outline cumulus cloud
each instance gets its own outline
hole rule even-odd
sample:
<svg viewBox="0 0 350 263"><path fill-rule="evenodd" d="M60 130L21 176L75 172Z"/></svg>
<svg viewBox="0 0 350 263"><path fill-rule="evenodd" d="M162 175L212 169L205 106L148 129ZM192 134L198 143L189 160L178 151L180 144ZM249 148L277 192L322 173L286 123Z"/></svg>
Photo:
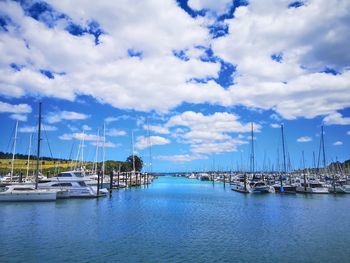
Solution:
<svg viewBox="0 0 350 263"><path fill-rule="evenodd" d="M28 118L27 115L21 114L12 114L11 113L10 118L18 121L26 122Z"/></svg>
<svg viewBox="0 0 350 263"><path fill-rule="evenodd" d="M195 160L202 160L207 159L209 158L205 155L195 154L188 155L190 154L185 154L183 155L164 155L156 156L155 159L168 161L175 162L189 162Z"/></svg>
<svg viewBox="0 0 350 263"><path fill-rule="evenodd" d="M337 112L334 112L330 114L323 119L324 124L329 125L350 125L350 117L343 117L342 114L341 114Z"/></svg>
<svg viewBox="0 0 350 263"><path fill-rule="evenodd" d="M24 114L31 113L32 111L32 109L30 105L26 104L10 104L5 102L1 102L0 100L0 113L9 113L20 114Z"/></svg>
<svg viewBox="0 0 350 263"><path fill-rule="evenodd" d="M191 111L187 111L171 117L164 125L165 128L172 129L172 133L179 143L189 144L191 152L202 155L209 154L215 154L236 151L238 146L247 143L239 134L235 139L230 133L241 133L250 132L251 128L251 124L244 124L239 121L239 116L231 113L223 112L217 112L211 115L204 115L201 113ZM262 127L258 124L254 124L255 130L258 133Z"/></svg>
<svg viewBox="0 0 350 263"><path fill-rule="evenodd" d="M221 14L226 12L228 10L232 3L232 0L218 0L214 1L210 0L189 0L188 3L189 7L196 10L202 10L204 9L209 10L217 14Z"/></svg>
<svg viewBox="0 0 350 263"><path fill-rule="evenodd" d="M88 134L84 133L80 132L82 133L75 133L67 134L67 133L60 136L59 135L59 139L64 140L70 140L74 139L88 141L103 141L103 137L93 134Z"/></svg>
<svg viewBox="0 0 350 263"><path fill-rule="evenodd" d="M105 142L99 141L97 144L97 140L96 142L91 142L90 144L94 146L102 147L111 148L115 148L120 146L120 144L116 144L112 142L109 141Z"/></svg>
<svg viewBox="0 0 350 263"><path fill-rule="evenodd" d="M297 140L297 142L303 143L312 141L312 138L308 136L301 136L303 137L299 137Z"/></svg>
<svg viewBox="0 0 350 263"><path fill-rule="evenodd" d="M151 146L160 145L164 145L169 144L172 142L168 139L160 136L152 136L148 137L142 136L137 137L135 147L135 148L139 150L142 150Z"/></svg>
<svg viewBox="0 0 350 263"><path fill-rule="evenodd" d="M19 128L19 132L26 133L33 133L37 132L37 126L24 126ZM57 127L51 125L43 124L42 125L42 130L46 131L47 132L52 131L56 131L57 129Z"/></svg>
<svg viewBox="0 0 350 263"><path fill-rule="evenodd" d="M143 129L151 131L155 133L162 134L168 134L171 132L168 129L168 128L160 126L154 125L145 125L144 124Z"/></svg>
<svg viewBox="0 0 350 263"><path fill-rule="evenodd" d="M85 114L76 112L68 111L63 111L59 112L53 112L49 113L46 117L47 122L51 124L60 122L63 120L84 120L90 117L90 116Z"/></svg>
<svg viewBox="0 0 350 263"><path fill-rule="evenodd" d="M0 51L2 55L0 63L0 94L7 97L40 96L55 97L73 101L79 95L91 96L101 103L106 103L118 108L145 111L167 112L184 102L195 103L206 103L225 106L241 105L253 109L274 110L285 119L295 119L299 117L311 118L328 115L350 106L350 94L348 90L350 78L349 62L350 54L348 23L350 19L350 1L340 0L335 3L325 0L310 0L300 8L288 8L290 1L269 1L251 0L248 5L236 8L234 19L226 19L229 34L212 40L207 27L208 17L192 18L172 0L156 1L121 0L117 2L102 0L95 3L79 0L72 5L70 1L48 0L49 4L57 11L66 15L47 25L26 15L17 1L1 1L0 6L1 13L15 23L6 24L7 31L0 32ZM233 74L233 84L226 90L213 80L217 77L221 67L218 61L207 62L200 59L202 50L198 47L212 47L214 55L235 66L236 70ZM189 5L195 9L210 9L219 13L227 9L229 1L190 0ZM72 35L65 29L71 22L86 29L94 20L103 34L98 37L98 45L93 34ZM184 59L173 54L182 51L189 55ZM50 72L50 77L42 73L43 69ZM19 66L11 67L12 62Z"/></svg>
<svg viewBox="0 0 350 263"><path fill-rule="evenodd" d="M281 126L281 125L276 123L272 123L271 122L270 127L275 128L280 128Z"/></svg>
<svg viewBox="0 0 350 263"><path fill-rule="evenodd" d="M106 135L114 137L123 136L125 136L127 133L125 131L112 128L110 130L109 128L106 132Z"/></svg>
<svg viewBox="0 0 350 263"><path fill-rule="evenodd" d="M332 144L335 146L339 146L343 145L343 142L341 141L337 141Z"/></svg>
<svg viewBox="0 0 350 263"><path fill-rule="evenodd" d="M350 16L349 10L350 6L350 1L338 1L336 5L328 0L316 1L308 1L307 5L297 8L288 8L289 1L264 1L254 0L249 2L249 6L242 6L236 9L234 19L225 21L229 24L229 35L213 40L213 49L216 54L225 60L237 66L234 75L235 83L229 89L232 104L237 104L264 109L273 109L283 117L287 119L294 119L298 117L312 118L316 116L329 114L337 110L350 106L350 95L347 91L350 78L350 72L348 68L350 59L350 48L347 42L350 36L347 26ZM330 67L339 73L322 72Z"/></svg>

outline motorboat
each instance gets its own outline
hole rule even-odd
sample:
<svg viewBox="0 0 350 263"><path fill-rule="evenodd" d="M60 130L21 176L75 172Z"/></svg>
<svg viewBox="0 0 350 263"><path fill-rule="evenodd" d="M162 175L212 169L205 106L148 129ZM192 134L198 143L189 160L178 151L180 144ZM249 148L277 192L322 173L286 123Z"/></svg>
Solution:
<svg viewBox="0 0 350 263"><path fill-rule="evenodd" d="M299 193L319 194L328 194L330 190L321 183L315 180L310 181L306 181L306 184L303 179L298 187L297 185L296 191Z"/></svg>
<svg viewBox="0 0 350 263"><path fill-rule="evenodd" d="M69 191L68 192L69 197L94 197L103 196L107 194L108 190L104 188L100 189L97 189L97 186L93 186L88 184L90 179L85 178L81 172L75 171L65 171L67 172L62 172L53 177L43 180L39 181L38 186L39 189L57 189Z"/></svg>
<svg viewBox="0 0 350 263"><path fill-rule="evenodd" d="M246 182L246 178L242 177L239 177L239 178L231 183L231 190L242 193L250 193L251 189L249 184Z"/></svg>
<svg viewBox="0 0 350 263"><path fill-rule="evenodd" d="M253 193L271 193L275 192L274 188L273 187L268 185L265 181L252 181L250 184L250 192Z"/></svg>
<svg viewBox="0 0 350 263"><path fill-rule="evenodd" d="M57 197L57 191L48 189L37 189L36 190L34 186L26 185L7 185L2 192L1 190L0 193L0 201L55 201Z"/></svg>

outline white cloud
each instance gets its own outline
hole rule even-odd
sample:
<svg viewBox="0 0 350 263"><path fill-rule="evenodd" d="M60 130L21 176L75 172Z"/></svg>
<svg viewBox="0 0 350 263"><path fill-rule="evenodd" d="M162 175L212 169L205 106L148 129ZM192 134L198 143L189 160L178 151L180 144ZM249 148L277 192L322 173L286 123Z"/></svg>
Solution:
<svg viewBox="0 0 350 263"><path fill-rule="evenodd" d="M347 135L350 135L350 131L349 132L348 130Z"/></svg>
<svg viewBox="0 0 350 263"><path fill-rule="evenodd" d="M308 136L301 136L303 137L299 137L297 140L297 142L303 143L312 141L312 138Z"/></svg>
<svg viewBox="0 0 350 263"><path fill-rule="evenodd" d="M280 128L281 126L281 125L276 123L272 123L271 122L270 127L275 128Z"/></svg>
<svg viewBox="0 0 350 263"><path fill-rule="evenodd" d="M162 134L170 134L170 131L165 127L153 125L145 125L144 124L143 129L151 131L155 133Z"/></svg>
<svg viewBox="0 0 350 263"><path fill-rule="evenodd" d="M24 126L19 128L19 132L26 133L33 133L37 132L37 126ZM47 132L52 131L56 131L57 129L57 127L51 125L43 124L42 125L42 130Z"/></svg>
<svg viewBox="0 0 350 263"><path fill-rule="evenodd" d="M350 59L350 47L347 40L350 36L350 32L347 25L350 17L349 13L350 1L338 1L336 5L328 0L317 1L311 0L305 5L299 8L288 8L289 1L266 1L252 0L247 7L240 7L236 9L234 19L225 21L229 24L229 34L225 37L214 39L213 44L214 52L223 59L237 66L234 76L235 84L228 89L232 104L237 104L264 109L273 109L285 119L294 119L298 117L312 118L321 115L325 115L350 106L350 95L347 90L350 79L349 63ZM326 67L336 69L340 74L336 75L321 73ZM280 54L281 62L275 61L270 57L274 54Z"/></svg>
<svg viewBox="0 0 350 263"><path fill-rule="evenodd" d="M341 141L337 141L332 144L335 146L339 146L343 145L343 142Z"/></svg>
<svg viewBox="0 0 350 263"><path fill-rule="evenodd" d="M326 125L350 125L350 117L343 117L342 114L341 114L337 112L333 112L324 118L323 121Z"/></svg>
<svg viewBox="0 0 350 263"><path fill-rule="evenodd" d="M79 133L64 134L60 136L59 135L59 139L64 140L70 140L74 139L88 141L103 141L103 137L95 135L96 134L90 134L82 133L83 132Z"/></svg>
<svg viewBox="0 0 350 263"><path fill-rule="evenodd" d="M170 144L172 142L168 139L163 137L157 136L153 136L147 137L143 136L139 136L136 140L135 147L136 149L141 150L142 150L149 147L149 146L162 145Z"/></svg>
<svg viewBox="0 0 350 263"><path fill-rule="evenodd" d="M105 142L100 141L99 143L95 142L91 142L91 145L96 146L98 145L98 147L115 148L120 146L120 144L116 144L112 142L108 141L104 143Z"/></svg>
<svg viewBox="0 0 350 263"><path fill-rule="evenodd" d="M125 120L130 118L130 116L128 115L122 115L117 117L113 116L112 116L105 118L105 121L107 124L113 122L121 120Z"/></svg>
<svg viewBox="0 0 350 263"><path fill-rule="evenodd" d="M164 126L169 129L170 128L175 129L182 128L179 133L173 132L173 137L178 138L178 142L182 143L189 144L192 153L203 154L216 154L226 152L231 152L236 151L238 146L247 143L238 135L236 139L229 134L232 133L241 133L250 132L251 128L251 124L242 124L239 120L239 116L225 112L217 112L211 115L205 115L191 111L188 111L178 115L172 116ZM258 133L262 127L258 124L254 124L255 130Z"/></svg>
<svg viewBox="0 0 350 263"><path fill-rule="evenodd" d="M19 104L15 105L0 101L0 113L7 113L20 114L24 114L31 113L32 111L32 109L30 105L26 104Z"/></svg>
<svg viewBox="0 0 350 263"><path fill-rule="evenodd" d="M189 7L193 8L191 9L200 10L207 9L212 11L218 14L225 13L228 9L232 3L232 0L214 0L216 1L210 0L189 0L188 3Z"/></svg>
<svg viewBox="0 0 350 263"><path fill-rule="evenodd" d="M241 105L250 108L274 110L285 119L294 119L300 117L311 118L322 115L327 115L350 106L350 94L348 90L350 75L349 65L350 53L348 42L350 35L348 28L350 1L340 0L335 3L325 0L310 0L301 8L288 8L289 1L269 1L251 0L248 6L236 8L235 18L225 20L229 27L229 35L212 40L207 28L210 18L192 18L177 5L176 1L131 1L126 0L114 1L102 0L97 3L81 0L76 1L73 6L70 1L49 0L53 8L66 14L76 23L85 28L90 20L97 21L105 33L99 37L100 44L96 46L92 35L74 36L63 30L69 21L62 19L52 28L25 15L17 2L9 1L0 1L0 11L14 21L16 26L8 25L8 32L1 32L0 94L7 97L44 96L73 100L79 95L91 96L100 102L124 109L166 112L184 102L195 103L206 103L225 106ZM198 57L201 51L196 46L212 47L215 55L236 66L233 85L226 90L211 80L206 83L196 83L193 79L216 78L220 69L220 63L203 62ZM227 8L228 1L193 0L188 3L194 8L208 8L220 13ZM174 50L183 50L189 54L189 61L184 61L172 55ZM53 72L54 79L50 79L40 73L39 69L47 69ZM141 52L143 57L128 57L129 48ZM338 75L321 73L326 67L338 70ZM12 62L25 66L19 72L9 67ZM271 59L272 54L280 54L280 63Z"/></svg>
<svg viewBox="0 0 350 263"><path fill-rule="evenodd" d="M82 126L82 130L89 131L91 130L91 127L85 124L85 125Z"/></svg>
<svg viewBox="0 0 350 263"><path fill-rule="evenodd" d="M46 117L48 123L52 124L53 123L57 123L63 120L84 120L90 117L91 116L81 113L80 113L69 111L62 111L60 112L53 112L49 113Z"/></svg>
<svg viewBox="0 0 350 263"><path fill-rule="evenodd" d="M109 129L106 131L106 135L114 137L123 136L125 136L127 133L125 131L112 128L113 129Z"/></svg>
<svg viewBox="0 0 350 263"><path fill-rule="evenodd" d="M15 120L20 121L26 122L27 120L27 115L21 114L12 114L11 113L10 118Z"/></svg>
<svg viewBox="0 0 350 263"><path fill-rule="evenodd" d="M200 160L207 159L209 158L205 155L194 154L190 155L189 154L186 154L182 155L170 155L156 156L155 158L159 160L162 160L174 162L189 162L195 160Z"/></svg>

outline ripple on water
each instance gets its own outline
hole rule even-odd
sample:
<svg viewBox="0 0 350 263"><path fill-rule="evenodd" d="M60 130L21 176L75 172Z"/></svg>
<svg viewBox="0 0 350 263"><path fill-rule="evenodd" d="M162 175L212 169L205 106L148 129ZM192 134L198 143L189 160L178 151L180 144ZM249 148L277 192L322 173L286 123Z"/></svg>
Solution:
<svg viewBox="0 0 350 263"><path fill-rule="evenodd" d="M0 262L103 262L107 261L118 262L268 262L276 261L293 262L346 262L350 256L347 247L350 242L350 213L347 208L350 203L350 196L342 196L264 195L245 195L230 191L228 186L224 189L222 184L215 184L180 178L162 177L145 189L128 189L113 192L112 198L104 198L97 200L64 200L54 203L10 204L0 204Z"/></svg>

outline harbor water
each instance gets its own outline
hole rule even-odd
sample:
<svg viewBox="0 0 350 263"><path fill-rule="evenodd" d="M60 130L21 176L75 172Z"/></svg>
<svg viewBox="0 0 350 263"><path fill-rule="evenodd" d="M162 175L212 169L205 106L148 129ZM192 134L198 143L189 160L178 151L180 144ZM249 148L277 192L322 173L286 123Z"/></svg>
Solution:
<svg viewBox="0 0 350 263"><path fill-rule="evenodd" d="M164 176L157 179L147 187L134 188L114 191L110 198L59 200L55 202L27 203L0 203L0 262L184 262L349 262L350 258L350 196L342 195L310 195L292 194L288 195L268 194L242 194L231 191L228 183L225 189L222 183L203 182L184 178Z"/></svg>

